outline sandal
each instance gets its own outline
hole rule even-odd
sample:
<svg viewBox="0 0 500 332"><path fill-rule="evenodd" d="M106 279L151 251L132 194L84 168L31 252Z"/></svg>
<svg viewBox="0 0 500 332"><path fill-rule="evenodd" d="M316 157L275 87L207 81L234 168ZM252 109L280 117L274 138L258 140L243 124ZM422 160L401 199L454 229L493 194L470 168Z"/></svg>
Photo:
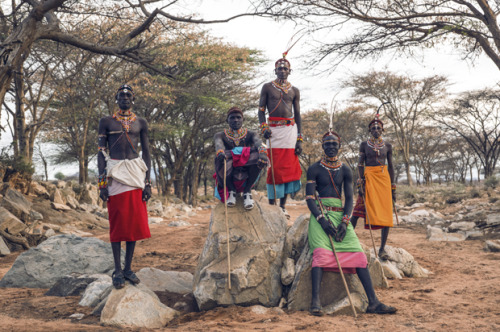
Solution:
<svg viewBox="0 0 500 332"><path fill-rule="evenodd" d="M383 260L389 260L390 257L388 253L384 250L378 252L378 257Z"/></svg>
<svg viewBox="0 0 500 332"><path fill-rule="evenodd" d="M131 283L135 284L139 284L140 282L140 280L132 270L126 270L128 271L124 271L123 275L125 279L129 280Z"/></svg>
<svg viewBox="0 0 500 332"><path fill-rule="evenodd" d="M369 307L367 308L366 313L379 314L392 314L396 313L397 309L393 307L385 305L385 304L379 302L376 306L371 308Z"/></svg>
<svg viewBox="0 0 500 332"><path fill-rule="evenodd" d="M324 313L321 307L313 306L311 306L309 310L310 314L314 316L319 316L319 317L324 315Z"/></svg>
<svg viewBox="0 0 500 332"><path fill-rule="evenodd" d="M125 285L125 281L124 276L122 272L118 273L116 273L116 271L112 273L112 281L113 285L116 289L120 289L124 287Z"/></svg>

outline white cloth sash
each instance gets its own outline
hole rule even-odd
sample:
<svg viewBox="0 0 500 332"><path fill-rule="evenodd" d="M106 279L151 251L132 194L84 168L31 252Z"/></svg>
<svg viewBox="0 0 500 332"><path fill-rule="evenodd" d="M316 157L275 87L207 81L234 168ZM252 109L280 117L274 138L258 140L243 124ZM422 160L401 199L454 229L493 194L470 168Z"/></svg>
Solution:
<svg viewBox="0 0 500 332"><path fill-rule="evenodd" d="M297 140L297 127L294 123L294 125L271 127L270 128L272 132L271 141L272 139L272 148L275 149L279 148L280 149L295 149L296 144ZM268 139L267 144L269 148L269 141Z"/></svg>
<svg viewBox="0 0 500 332"><path fill-rule="evenodd" d="M137 188L145 189L145 178L148 168L143 159L140 157L133 159L127 159L121 160L115 159L111 159L107 153L103 151L106 161L106 166L107 176L126 185Z"/></svg>

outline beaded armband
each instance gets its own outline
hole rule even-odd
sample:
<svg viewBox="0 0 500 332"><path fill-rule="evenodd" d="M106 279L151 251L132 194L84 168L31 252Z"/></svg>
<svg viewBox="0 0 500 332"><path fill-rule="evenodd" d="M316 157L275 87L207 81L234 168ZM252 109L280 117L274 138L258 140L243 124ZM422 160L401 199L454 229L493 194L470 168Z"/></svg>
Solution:
<svg viewBox="0 0 500 332"><path fill-rule="evenodd" d="M225 151L223 149L219 149L218 151L217 149L216 156L216 157L220 157L218 156L225 154Z"/></svg>
<svg viewBox="0 0 500 332"><path fill-rule="evenodd" d="M98 151L101 152L106 152L107 148L105 147L98 146Z"/></svg>
<svg viewBox="0 0 500 332"><path fill-rule="evenodd" d="M305 198L307 200L315 200L315 197L312 195L306 195Z"/></svg>
<svg viewBox="0 0 500 332"><path fill-rule="evenodd" d="M342 219L342 222L346 224L346 226L348 226L350 221L350 217L348 215L344 215Z"/></svg>
<svg viewBox="0 0 500 332"><path fill-rule="evenodd" d="M316 183L316 181L312 180L308 180L307 183Z"/></svg>
<svg viewBox="0 0 500 332"><path fill-rule="evenodd" d="M259 154L264 153L266 152L266 148L265 148L262 146L261 145L258 149L258 152Z"/></svg>
<svg viewBox="0 0 500 332"><path fill-rule="evenodd" d="M324 218L324 215L323 214L319 214L316 218L316 220L319 220L320 218Z"/></svg>
<svg viewBox="0 0 500 332"><path fill-rule="evenodd" d="M266 108L264 105L263 107L259 107L259 111L264 112L265 112Z"/></svg>
<svg viewBox="0 0 500 332"><path fill-rule="evenodd" d="M265 131L269 130L269 125L265 122L264 122L260 124L261 133L264 134L265 132Z"/></svg>
<svg viewBox="0 0 500 332"><path fill-rule="evenodd" d="M145 186L147 186L151 187L151 181L148 179L146 179L145 182Z"/></svg>
<svg viewBox="0 0 500 332"><path fill-rule="evenodd" d="M297 136L297 141L303 142L303 135L300 133L298 133Z"/></svg>
<svg viewBox="0 0 500 332"><path fill-rule="evenodd" d="M98 180L98 185L99 189L102 189L107 188L108 183L107 180L107 175L105 171L103 174L99 175Z"/></svg>
<svg viewBox="0 0 500 332"><path fill-rule="evenodd" d="M394 190L396 190L396 184L392 183L391 185L391 189Z"/></svg>

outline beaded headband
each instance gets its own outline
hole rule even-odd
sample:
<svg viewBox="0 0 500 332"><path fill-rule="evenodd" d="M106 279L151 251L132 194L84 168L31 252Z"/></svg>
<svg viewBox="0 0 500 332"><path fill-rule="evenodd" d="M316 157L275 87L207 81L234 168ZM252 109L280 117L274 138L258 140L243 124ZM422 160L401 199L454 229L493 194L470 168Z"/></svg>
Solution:
<svg viewBox="0 0 500 332"><path fill-rule="evenodd" d="M283 58L278 59L275 63L275 68L286 67L289 69L291 68L290 62L285 58L286 54L284 52L283 57Z"/></svg>
<svg viewBox="0 0 500 332"><path fill-rule="evenodd" d="M132 87L129 85L125 84L121 86L120 86L118 90L117 91L116 95L117 97L119 93L123 91L125 93L130 92L134 97L134 93Z"/></svg>
<svg viewBox="0 0 500 332"><path fill-rule="evenodd" d="M238 113L242 115L243 117L243 113L241 109L237 107L233 107L231 108L230 108L227 114L227 118L229 118L230 115L234 113Z"/></svg>
<svg viewBox="0 0 500 332"><path fill-rule="evenodd" d="M331 131L329 131L323 135L322 139L322 143L323 143L327 140L332 140L337 141L340 145L341 143L341 139L340 135L335 132L330 130Z"/></svg>
<svg viewBox="0 0 500 332"><path fill-rule="evenodd" d="M381 125L383 129L383 123L379 118L377 114L375 118L376 119L374 119L370 122L368 127L369 127L370 130L371 128L374 124L378 124L377 123Z"/></svg>

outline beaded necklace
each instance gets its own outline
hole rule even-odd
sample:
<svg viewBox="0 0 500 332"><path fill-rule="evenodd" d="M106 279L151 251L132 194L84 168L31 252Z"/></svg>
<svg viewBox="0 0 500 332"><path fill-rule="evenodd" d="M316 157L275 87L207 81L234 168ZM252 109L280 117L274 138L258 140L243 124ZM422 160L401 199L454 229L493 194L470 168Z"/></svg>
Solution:
<svg viewBox="0 0 500 332"><path fill-rule="evenodd" d="M244 139L246 136L248 132L248 130L246 129L241 129L240 127L240 129L235 132L235 131L231 129L227 130L225 128L224 132L227 139L234 142L235 146L239 146L240 141Z"/></svg>
<svg viewBox="0 0 500 332"><path fill-rule="evenodd" d="M277 79L273 81L272 80L272 85L276 88L282 91L286 94L287 94L289 90L292 86L291 83L286 80L281 80Z"/></svg>
<svg viewBox="0 0 500 332"><path fill-rule="evenodd" d="M385 146L385 143L381 137L380 136L377 140L373 137L372 137L367 140L367 145L371 148L376 152L377 156L379 155L379 151Z"/></svg>
<svg viewBox="0 0 500 332"><path fill-rule="evenodd" d="M113 118L120 122L124 130L129 133L131 124L136 121L137 117L136 116L133 112L129 111L129 114L125 115L120 113L120 111L118 111L113 114Z"/></svg>
<svg viewBox="0 0 500 332"><path fill-rule="evenodd" d="M323 156L322 161L321 159L320 163L324 168L328 170L332 170L336 171L337 170L342 166L342 162L339 161L337 156L331 158L326 156Z"/></svg>

